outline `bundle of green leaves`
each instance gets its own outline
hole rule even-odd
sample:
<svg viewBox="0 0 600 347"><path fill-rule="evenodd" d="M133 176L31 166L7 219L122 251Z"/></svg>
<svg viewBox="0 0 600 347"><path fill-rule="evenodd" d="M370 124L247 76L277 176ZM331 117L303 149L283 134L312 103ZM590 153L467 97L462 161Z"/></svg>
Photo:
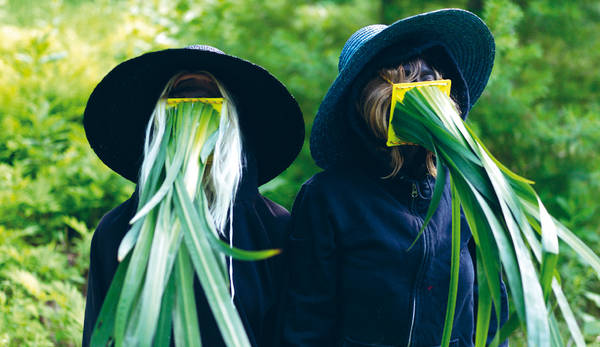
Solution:
<svg viewBox="0 0 600 347"><path fill-rule="evenodd" d="M220 239L210 212L206 189L204 184L220 129L219 120L227 111L227 102L224 101L220 113L210 104L199 102L183 102L166 108L167 118L162 120L155 118L150 142L143 165L138 183L139 203L137 212L131 221L131 227L119 246L119 265L104 302L90 344L104 346L113 342L117 346L148 345L168 345L173 329L176 346L201 346L200 330L196 309L193 284L194 273L197 275L225 342L229 346L250 346L248 338L231 298L225 256L243 260L258 260L277 254L279 250L247 251L234 248Z"/></svg>
<svg viewBox="0 0 600 347"><path fill-rule="evenodd" d="M555 302L560 309L571 335L577 346L585 346L584 340L575 318L561 288L559 275L556 268L559 251L559 238L576 251L584 261L600 275L600 258L570 231L548 214L537 194L531 186L532 182L513 173L492 156L481 141L461 118L453 101L436 86L418 86L407 91L403 99L395 103L391 124L397 136L404 141L422 146L434 153L437 161L438 172L432 200L419 236L436 210L449 174L452 199L452 251L450 284L442 346L449 346L457 293L460 250L460 211L462 207L476 245L477 275L479 290L476 330L476 346L485 346L493 305L500 308L500 292L499 273L504 269L515 311L494 339L493 345L497 345L519 327L526 331L528 344L532 346L560 346L564 345L555 316ZM495 320L499 322L499 309Z"/></svg>

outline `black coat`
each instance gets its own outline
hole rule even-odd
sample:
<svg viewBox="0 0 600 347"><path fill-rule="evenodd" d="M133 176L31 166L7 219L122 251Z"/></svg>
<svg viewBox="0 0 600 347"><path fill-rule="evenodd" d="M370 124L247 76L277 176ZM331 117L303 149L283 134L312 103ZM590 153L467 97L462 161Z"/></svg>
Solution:
<svg viewBox="0 0 600 347"><path fill-rule="evenodd" d="M282 289L283 258L279 255L266 260L254 262L234 261L233 270L235 293L234 303L238 310L252 346L272 346L276 343L281 320L278 316ZM137 195L135 192L132 197L105 215L100 222L92 238L83 339L83 346L88 346L94 325L117 267L117 252L119 244L128 230L128 223L135 213L137 206ZM234 217L233 221L234 235L233 245L239 248L251 250L282 248L289 220L289 212L282 207L260 195L258 191L255 170L246 166L234 206ZM197 278L195 284L198 314L203 346L225 346Z"/></svg>
<svg viewBox="0 0 600 347"><path fill-rule="evenodd" d="M445 188L439 207L420 238L413 247L409 249L423 223L433 190L434 178L428 175L420 179L400 177L383 181L375 170L361 170L355 166L335 167L317 174L303 185L293 207L290 239L286 249L290 276L285 309L286 313L283 334L285 346L438 346L441 341L448 295L451 252L451 207L449 183ZM450 346L473 346L475 304L474 255L469 251L470 231L463 217L461 232L461 249L459 283L453 330ZM502 282L501 322L506 321L508 314L506 290ZM496 321L490 324L490 337L495 335Z"/></svg>

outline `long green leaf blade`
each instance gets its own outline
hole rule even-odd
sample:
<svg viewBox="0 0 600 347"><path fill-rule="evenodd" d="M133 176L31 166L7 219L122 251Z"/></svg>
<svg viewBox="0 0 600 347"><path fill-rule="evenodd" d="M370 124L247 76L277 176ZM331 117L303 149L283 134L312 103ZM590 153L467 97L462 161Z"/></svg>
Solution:
<svg viewBox="0 0 600 347"><path fill-rule="evenodd" d="M114 332L114 327L116 307L122 289L125 276L131 257L127 257L119 264L103 303L94 328L90 341L90 346L107 346L113 340Z"/></svg>
<svg viewBox="0 0 600 347"><path fill-rule="evenodd" d="M555 278L552 283L552 288L563 316L569 328L570 333L573 338L575 343L577 347L585 347L585 341L582 334L574 315L562 290L560 285Z"/></svg>
<svg viewBox="0 0 600 347"><path fill-rule="evenodd" d="M130 262L127 269L123 286L116 311L115 326L115 343L117 347L122 346L129 315L133 305L138 295L146 269L152 238L154 231L153 225L155 217L155 213L151 212L145 220L138 240L132 254Z"/></svg>
<svg viewBox="0 0 600 347"><path fill-rule="evenodd" d="M156 331L156 335L152 345L155 347L160 347L169 345L171 340L172 325L173 319L172 321L173 306L175 299L175 282L173 272L169 277L168 283L165 291L163 297L160 310L160 315Z"/></svg>
<svg viewBox="0 0 600 347"><path fill-rule="evenodd" d="M197 213L185 190L182 182L179 178L175 183L177 195L175 202L176 207L184 224L184 242L188 249L195 269L206 295L208 301L226 344L230 346L250 346L250 344L238 314L232 302L227 289L228 282L223 276L216 258L207 239L208 231L196 232L194 220L198 221Z"/></svg>
<svg viewBox="0 0 600 347"><path fill-rule="evenodd" d="M156 301L162 298L165 289L170 275L175 257L180 247L181 239L179 224L171 220L171 204L172 192L169 192L160 206L149 258L148 263L148 268L153 270L146 272L144 283L139 303L140 310L139 317L129 325L125 340L127 345L135 344L150 345L157 325L160 312L160 307Z"/></svg>
<svg viewBox="0 0 600 347"><path fill-rule="evenodd" d="M175 284L175 301L173 309L173 318L175 337L175 343L179 346L201 347L201 340L199 324L197 317L196 304L194 295L193 280L193 269L190 263L186 245L182 244L179 250L174 268Z"/></svg>
<svg viewBox="0 0 600 347"><path fill-rule="evenodd" d="M478 284L477 318L476 324L475 343L475 347L485 347L487 340L492 308L492 299L489 284L485 275L484 271L479 271L476 273ZM476 249L477 267L479 270L483 265L481 259L482 257L479 248Z"/></svg>
<svg viewBox="0 0 600 347"><path fill-rule="evenodd" d="M461 234L460 209L460 198L456 190L455 184L451 181L452 211L452 238L451 261L451 273L449 286L449 290L446 314L441 345L444 347L448 347L450 342L451 337L458 291L458 283L460 259L460 238Z"/></svg>

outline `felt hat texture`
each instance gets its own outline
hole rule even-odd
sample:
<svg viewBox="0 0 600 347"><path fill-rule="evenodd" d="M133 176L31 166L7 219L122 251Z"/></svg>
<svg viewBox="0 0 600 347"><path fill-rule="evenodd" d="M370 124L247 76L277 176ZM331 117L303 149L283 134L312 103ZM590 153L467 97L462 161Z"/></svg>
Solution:
<svg viewBox="0 0 600 347"><path fill-rule="evenodd" d="M493 67L495 48L493 36L483 21L473 13L459 9L443 9L402 19L390 25L375 24L364 27L356 31L346 42L339 57L338 76L330 87L319 108L312 127L310 142L311 153L317 165L325 169L339 163L351 160L350 142L355 140L348 126L348 118L353 113L348 111L348 104L357 102L357 87L361 87L383 67L394 67L416 57L421 57L448 78L452 80L451 96L457 103L464 119L482 93L487 83Z"/></svg>
<svg viewBox="0 0 600 347"><path fill-rule="evenodd" d="M136 183L143 158L143 149L146 127L156 104L167 82L176 74L182 71L207 71L223 84L232 98L238 113L245 151L251 151L257 163L259 185L269 181L288 167L296 157L301 149L304 137L304 121L298 104L282 83L265 69L246 60L227 54L216 48L205 45L195 45L182 48L168 49L147 53L121 63L111 70L94 89L88 101L84 114L83 123L88 141L97 155L109 168Z"/></svg>

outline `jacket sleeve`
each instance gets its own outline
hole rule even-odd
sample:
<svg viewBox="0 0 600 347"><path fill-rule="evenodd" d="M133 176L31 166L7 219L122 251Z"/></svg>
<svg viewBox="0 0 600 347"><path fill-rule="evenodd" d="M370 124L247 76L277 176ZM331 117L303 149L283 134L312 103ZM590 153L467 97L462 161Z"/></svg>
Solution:
<svg viewBox="0 0 600 347"><path fill-rule="evenodd" d="M110 265L103 262L102 251L100 244L103 243L98 239L102 235L103 223L100 223L94 234L91 244L90 255L90 265L88 275L87 296L86 300L84 324L82 346L89 346L90 341L93 330L103 302L116 269L116 258L114 269Z"/></svg>
<svg viewBox="0 0 600 347"><path fill-rule="evenodd" d="M101 308L119 263L117 259L118 246L121 240L129 228L128 222L133 204L131 199L107 213L100 221L93 235L90 248L90 265L88 275L87 293L82 344L85 347L89 345L92 333Z"/></svg>
<svg viewBox="0 0 600 347"><path fill-rule="evenodd" d="M305 184L297 197L292 210L291 231L287 246L284 252L288 265L289 273L288 284L286 292L283 334L283 346L334 346L336 337L337 298L337 255L334 236L334 229L328 217L328 209L323 198L319 198L311 185Z"/></svg>
<svg viewBox="0 0 600 347"><path fill-rule="evenodd" d="M257 341L257 345L263 347L274 347L280 345L283 322L283 315L284 291L286 287L286 276L287 270L284 256L281 254L265 260L270 263L273 276L269 283L275 294L274 303L265 314L263 321L260 341ZM270 239L272 242L269 248L284 249L288 237L290 218L290 214L285 208L270 200L260 195L266 209L257 210L257 214L268 216L262 221L266 228L270 233ZM270 221L271 223L265 222Z"/></svg>
<svg viewBox="0 0 600 347"><path fill-rule="evenodd" d="M475 244L473 238L471 238L468 245L469 251L472 258L475 274L473 293L474 301L474 305L473 314L475 323L477 320L478 287L477 278L477 268ZM501 273L499 274L500 278L501 305L500 310L500 327L505 324L508 319L509 310L508 307L508 299L506 287L502 279ZM492 305L492 309L488 333L487 344L491 343L497 332L496 306ZM461 215L461 229L469 228L464 215ZM499 347L508 347L508 340L500 342Z"/></svg>

